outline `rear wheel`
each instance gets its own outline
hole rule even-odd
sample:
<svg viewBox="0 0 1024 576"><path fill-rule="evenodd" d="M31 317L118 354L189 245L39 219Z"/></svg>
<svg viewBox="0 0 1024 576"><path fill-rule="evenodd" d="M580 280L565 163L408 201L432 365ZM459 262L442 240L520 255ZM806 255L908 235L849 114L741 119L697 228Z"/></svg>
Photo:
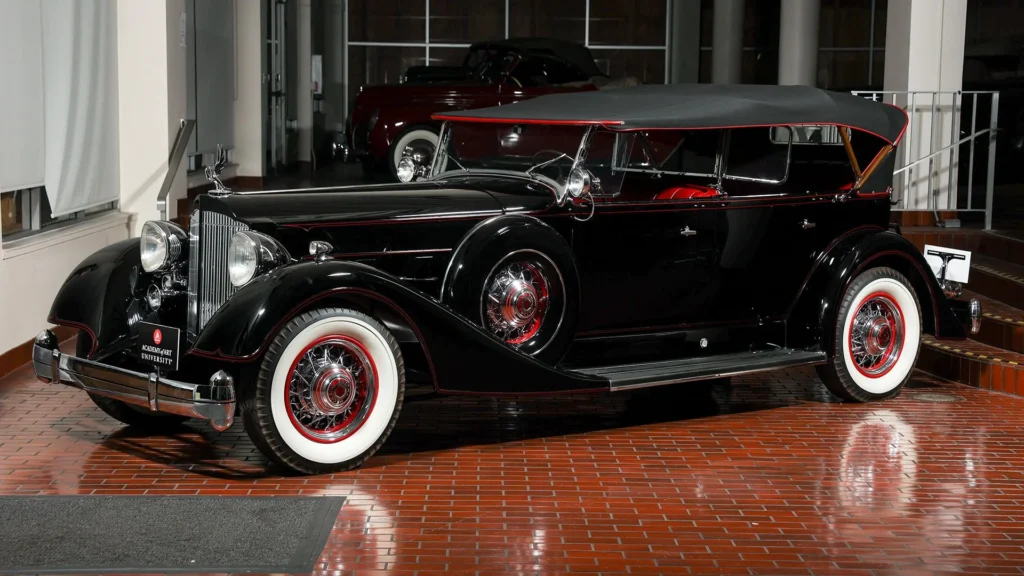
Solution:
<svg viewBox="0 0 1024 576"><path fill-rule="evenodd" d="M88 392L89 397L96 406L107 415L121 423L136 429L158 433L176 429L189 420L189 417L153 411L117 400ZM86 331L80 331L76 343L76 356L82 358L88 358L92 347L92 339Z"/></svg>
<svg viewBox="0 0 1024 576"><path fill-rule="evenodd" d="M840 398L862 402L896 397L912 374L919 350L922 329L920 305L912 286L906 277L893 269L881 267L871 269L857 276L848 286L837 311L828 363L818 367L819 374L828 389Z"/></svg>
<svg viewBox="0 0 1024 576"><path fill-rule="evenodd" d="M404 395L405 383L404 361L397 341L381 323L364 314L348 309L330 308L308 312L294 318L277 334L263 359L255 385L243 390L242 414L246 431L256 446L269 458L300 473L315 474L348 470L359 466L383 444L397 421Z"/></svg>

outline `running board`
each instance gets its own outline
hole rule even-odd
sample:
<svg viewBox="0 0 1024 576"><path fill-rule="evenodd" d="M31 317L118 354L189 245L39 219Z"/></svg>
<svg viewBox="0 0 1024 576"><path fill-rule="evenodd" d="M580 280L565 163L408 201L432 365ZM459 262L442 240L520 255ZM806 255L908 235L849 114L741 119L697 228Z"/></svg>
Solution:
<svg viewBox="0 0 1024 576"><path fill-rule="evenodd" d="M578 374L606 379L613 391L664 385L758 372L787 367L821 364L827 360L826 353L818 351L804 351L782 348L762 351L734 353L715 356L655 362L586 368L574 370Z"/></svg>

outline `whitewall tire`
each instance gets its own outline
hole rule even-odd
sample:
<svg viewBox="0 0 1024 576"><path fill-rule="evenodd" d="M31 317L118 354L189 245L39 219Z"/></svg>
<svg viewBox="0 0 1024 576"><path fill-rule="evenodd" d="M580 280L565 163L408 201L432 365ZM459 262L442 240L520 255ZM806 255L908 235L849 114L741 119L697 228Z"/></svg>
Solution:
<svg viewBox="0 0 1024 576"><path fill-rule="evenodd" d="M414 156L417 161L429 168L439 142L439 137L437 132L429 128L423 127L414 127L402 133L393 143L389 151L390 159L389 168L393 177L397 178L397 170L398 164L403 157L406 148L411 146L414 150Z"/></svg>
<svg viewBox="0 0 1024 576"><path fill-rule="evenodd" d="M837 310L828 362L819 368L819 374L829 390L841 398L861 402L890 398L898 395L912 374L920 347L922 328L920 305L911 283L901 274L893 269L881 267L868 270L858 276L849 284Z"/></svg>
<svg viewBox="0 0 1024 576"><path fill-rule="evenodd" d="M242 411L246 430L257 447L271 459L301 473L329 473L355 468L372 455L384 442L396 423L404 396L405 381L404 362L397 341L379 321L353 310L333 308L312 311L293 318L275 337L262 362L257 381L244 395Z"/></svg>

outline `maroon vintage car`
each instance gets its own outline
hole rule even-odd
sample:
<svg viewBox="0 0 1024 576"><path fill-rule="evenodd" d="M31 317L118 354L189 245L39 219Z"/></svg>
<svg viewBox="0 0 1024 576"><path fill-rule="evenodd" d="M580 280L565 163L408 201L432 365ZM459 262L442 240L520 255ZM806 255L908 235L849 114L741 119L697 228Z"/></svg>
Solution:
<svg viewBox="0 0 1024 576"><path fill-rule="evenodd" d="M438 141L440 123L430 117L435 113L500 105L548 94L608 88L636 84L635 79L627 78L613 81L598 68L589 50L581 45L556 39L522 38L477 43L470 47L461 67L415 67L408 70L402 84L361 87L346 125L346 144L349 155L361 161L368 173L387 172L396 179L398 163L409 148L409 154L420 166L428 166Z"/></svg>

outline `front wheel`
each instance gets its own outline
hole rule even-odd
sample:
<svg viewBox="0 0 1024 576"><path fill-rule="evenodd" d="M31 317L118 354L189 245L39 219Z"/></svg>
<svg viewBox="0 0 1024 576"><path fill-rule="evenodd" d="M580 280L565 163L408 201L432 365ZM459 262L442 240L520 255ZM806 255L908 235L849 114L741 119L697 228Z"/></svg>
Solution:
<svg viewBox="0 0 1024 576"><path fill-rule="evenodd" d="M920 305L912 286L906 277L893 269L881 267L868 270L855 278L847 288L837 311L828 363L818 367L819 374L828 389L842 399L863 402L896 397L910 378L918 355L922 329Z"/></svg>
<svg viewBox="0 0 1024 576"><path fill-rule="evenodd" d="M272 460L300 473L315 474L344 471L357 467L379 449L395 426L404 397L405 381L404 361L397 341L381 323L362 313L347 309L329 308L304 313L291 320L275 337L262 362L256 383L243 391L242 414L246 430L255 445Z"/></svg>

